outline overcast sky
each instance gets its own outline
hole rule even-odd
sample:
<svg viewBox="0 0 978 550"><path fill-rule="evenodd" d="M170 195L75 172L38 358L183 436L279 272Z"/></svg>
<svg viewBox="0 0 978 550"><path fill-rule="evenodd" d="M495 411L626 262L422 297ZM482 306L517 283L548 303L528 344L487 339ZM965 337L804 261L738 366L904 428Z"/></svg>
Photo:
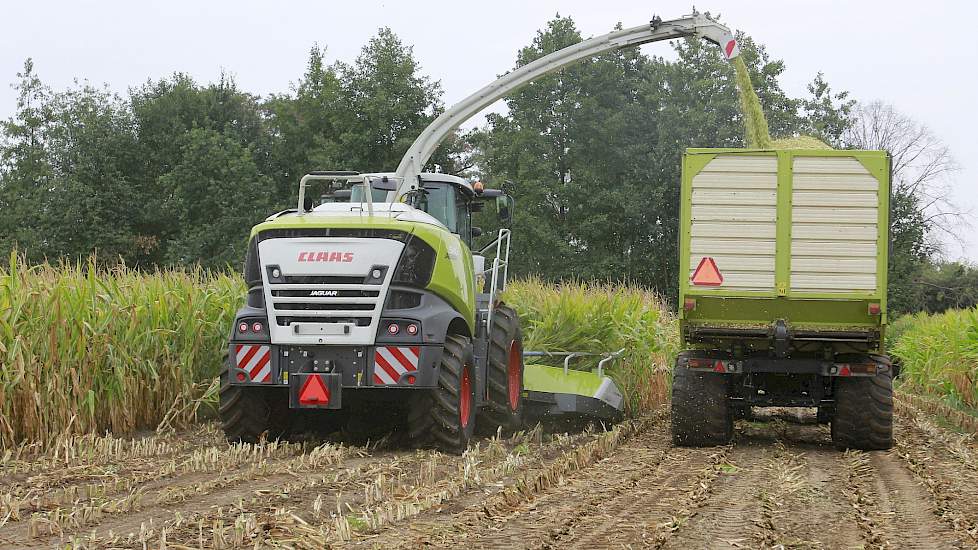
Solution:
<svg viewBox="0 0 978 550"><path fill-rule="evenodd" d="M262 95L285 91L302 73L312 43L328 46L329 59L351 61L379 26L390 26L413 49L426 74L441 81L448 106L512 67L517 53L555 13L572 16L585 36L607 33L619 21L628 27L641 24L657 14L668 20L691 12L689 1L585 1L495 0L490 2L358 0L354 2L302 1L255 2L246 0L141 2L135 1L0 1L0 119L14 113L16 95L10 86L27 57L32 57L41 80L59 90L78 78L124 93L127 88L180 70L204 82L216 79L222 70L232 74L243 89ZM863 101L882 99L927 125L950 146L961 168L953 182L958 206L978 212L978 42L969 24L978 20L978 3L969 1L756 1L696 2L696 9L721 13L728 26L748 32L788 66L782 82L789 93L798 96L818 71L824 72L829 83ZM978 222L960 230L967 246L949 246L948 255L978 261ZM644 45L645 53L670 56L668 44Z"/></svg>

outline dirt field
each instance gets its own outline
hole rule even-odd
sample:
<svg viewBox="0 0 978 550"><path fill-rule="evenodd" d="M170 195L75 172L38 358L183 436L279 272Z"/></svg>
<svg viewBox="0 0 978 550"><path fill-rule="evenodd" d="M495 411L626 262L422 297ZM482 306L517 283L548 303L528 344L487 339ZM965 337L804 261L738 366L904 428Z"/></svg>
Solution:
<svg viewBox="0 0 978 550"><path fill-rule="evenodd" d="M723 448L680 449L670 446L666 413L601 431L552 436L537 430L501 440L484 440L462 457L393 448L383 443L367 447L317 441L229 447L213 425L192 432L135 439L80 438L53 452L37 455L24 448L0 457L0 548L259 548L279 546L297 548L715 548L978 548L978 441L948 428L945 422L900 401L896 448L889 452L839 452L830 446L828 428L811 424L813 418L786 414L738 424L735 444Z"/></svg>

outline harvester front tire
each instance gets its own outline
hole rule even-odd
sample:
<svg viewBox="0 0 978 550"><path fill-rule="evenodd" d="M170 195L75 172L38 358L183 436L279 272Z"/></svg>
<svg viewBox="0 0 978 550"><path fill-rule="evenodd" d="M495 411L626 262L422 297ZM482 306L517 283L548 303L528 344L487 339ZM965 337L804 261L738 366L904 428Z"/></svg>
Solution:
<svg viewBox="0 0 978 550"><path fill-rule="evenodd" d="M408 436L416 446L433 447L447 453L460 454L465 451L473 435L476 422L475 405L475 391L476 383L471 340L467 337L449 334L446 338L438 370L437 386L429 390L417 391L412 401L408 416Z"/></svg>
<svg viewBox="0 0 978 550"><path fill-rule="evenodd" d="M730 442L733 434L733 416L728 397L728 381L723 375L707 372L692 371L683 366L675 366L672 387L671 428L673 445L691 447L700 447L724 445Z"/></svg>
<svg viewBox="0 0 978 550"><path fill-rule="evenodd" d="M893 446L893 434L892 427L893 411L892 380L889 374L880 374L872 377L841 377L836 379L835 394L835 408L831 423L831 433L833 442L838 449L885 450Z"/></svg>
<svg viewBox="0 0 978 550"><path fill-rule="evenodd" d="M250 386L234 385L230 383L230 368L227 363L220 376L219 415L226 438L231 442L257 443L262 440L275 440L285 435L288 427L287 401L284 402L285 408L284 414L276 409L270 401L267 388Z"/></svg>
<svg viewBox="0 0 978 550"><path fill-rule="evenodd" d="M518 315L514 309L502 304L493 311L491 333L487 357L487 379L488 399L478 418L479 431L491 436L501 428L503 432L511 432L522 428L524 407L523 398L523 384L524 366L522 353L523 349L523 340Z"/></svg>

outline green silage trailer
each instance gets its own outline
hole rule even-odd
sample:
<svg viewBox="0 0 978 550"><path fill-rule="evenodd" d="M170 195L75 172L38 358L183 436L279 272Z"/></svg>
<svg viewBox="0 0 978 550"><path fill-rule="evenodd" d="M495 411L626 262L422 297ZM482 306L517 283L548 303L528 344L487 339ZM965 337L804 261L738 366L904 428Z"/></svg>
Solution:
<svg viewBox="0 0 978 550"><path fill-rule="evenodd" d="M831 423L832 438L839 448L882 449L892 446L892 366L882 348L887 319L886 296L891 159L885 151L690 149L684 154L681 193L680 277L679 312L684 351L678 355L674 370L672 402L672 436L677 445L710 445L727 443L732 436L734 418L747 416L753 406L816 407L818 423Z"/></svg>

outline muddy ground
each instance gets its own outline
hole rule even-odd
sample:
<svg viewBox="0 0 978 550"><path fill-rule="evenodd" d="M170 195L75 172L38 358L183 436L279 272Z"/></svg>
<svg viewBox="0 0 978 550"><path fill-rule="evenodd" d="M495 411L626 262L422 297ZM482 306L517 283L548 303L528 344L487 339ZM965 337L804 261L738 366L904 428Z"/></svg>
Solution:
<svg viewBox="0 0 978 550"><path fill-rule="evenodd" d="M937 417L899 400L895 449L885 452L839 452L832 447L827 427L815 425L813 415L768 410L761 421L738 422L735 443L720 448L684 449L670 446L666 411L615 428L572 434L549 434L537 429L508 438L482 440L462 457L400 448L383 442L360 447L338 442L310 441L229 447L212 424L188 433L146 436L137 440L83 437L41 454L23 448L0 454L0 548L445 548L978 548L978 440Z"/></svg>

